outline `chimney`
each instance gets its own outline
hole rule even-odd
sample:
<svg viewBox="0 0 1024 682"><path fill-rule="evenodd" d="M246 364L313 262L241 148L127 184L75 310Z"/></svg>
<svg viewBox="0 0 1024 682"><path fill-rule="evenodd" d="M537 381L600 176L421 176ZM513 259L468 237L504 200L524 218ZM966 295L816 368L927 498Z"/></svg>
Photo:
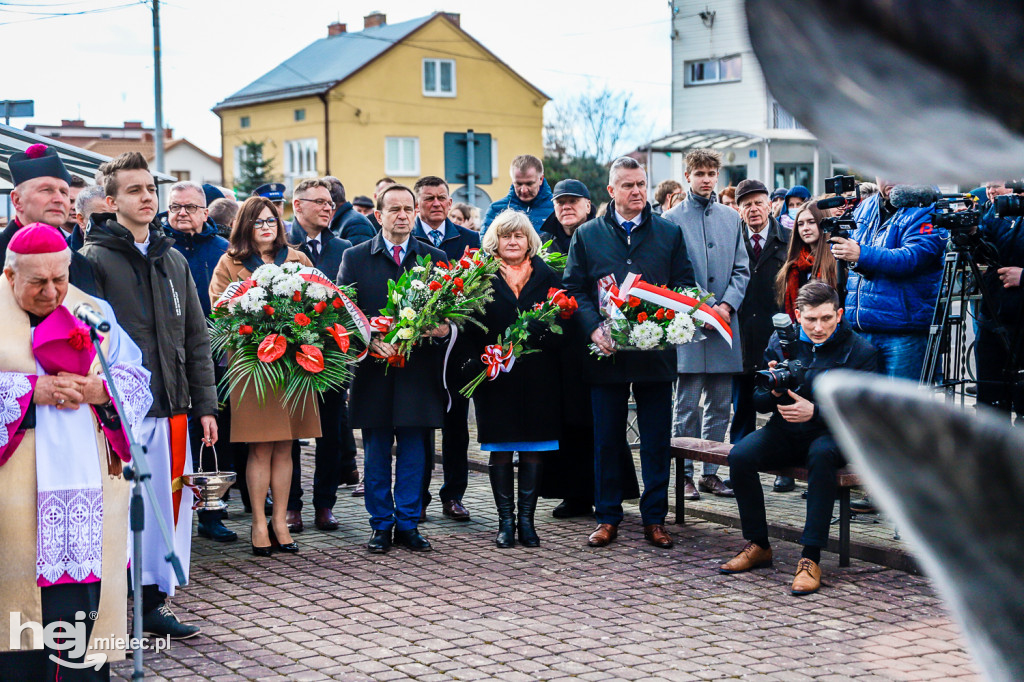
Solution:
<svg viewBox="0 0 1024 682"><path fill-rule="evenodd" d="M125 121L123 127L125 130L134 129L142 129L142 121Z"/></svg>
<svg viewBox="0 0 1024 682"><path fill-rule="evenodd" d="M70 120L62 119L61 123L62 127L85 127L85 121L77 119L75 120Z"/></svg>
<svg viewBox="0 0 1024 682"><path fill-rule="evenodd" d="M347 27L345 23L335 22L328 25L328 37L331 37L345 33L347 32Z"/></svg>
<svg viewBox="0 0 1024 682"><path fill-rule="evenodd" d="M386 15L380 11L376 11L364 16L364 30L367 29L377 27L386 24Z"/></svg>
<svg viewBox="0 0 1024 682"><path fill-rule="evenodd" d="M460 13L448 12L442 12L443 15L457 27L461 27L461 17Z"/></svg>

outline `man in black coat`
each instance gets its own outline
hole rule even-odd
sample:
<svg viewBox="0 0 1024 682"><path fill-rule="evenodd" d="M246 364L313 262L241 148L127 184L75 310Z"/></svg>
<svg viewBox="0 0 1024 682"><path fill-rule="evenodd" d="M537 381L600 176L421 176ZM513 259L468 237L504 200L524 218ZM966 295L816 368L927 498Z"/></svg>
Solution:
<svg viewBox="0 0 1024 682"><path fill-rule="evenodd" d="M33 223L40 223L61 228L67 220L73 208L70 201L70 183L72 178L55 150L42 144L30 146L26 151L12 154L8 163L14 187L10 195L15 211L15 217L0 233L0 263L5 259L8 244L18 230ZM73 250L68 282L91 296L98 296L94 275L90 263L82 256Z"/></svg>
<svg viewBox="0 0 1024 682"><path fill-rule="evenodd" d="M763 352L773 331L771 316L783 311L777 300L775 281L778 271L785 262L791 231L784 228L771 216L771 199L767 188L759 180L742 180L737 187L736 200L743 223L749 261L750 279L738 314L740 322L740 336L743 352L743 373L733 376L733 422L730 429L730 442L736 443L756 429L756 412L753 405L754 373L759 369ZM794 483L787 476L776 479L776 491L783 492L793 490Z"/></svg>
<svg viewBox="0 0 1024 682"><path fill-rule="evenodd" d="M356 462L357 451L352 430L348 423L347 391L326 391L321 397L319 408L322 436L316 439L313 491L314 521L318 529L328 531L337 530L338 523L332 511L337 499L337 489L341 483L354 484L358 482L358 472ZM309 257L314 266L332 280L338 277L343 253L353 245L347 240L336 237L329 229L331 197L329 182L324 179L312 179L301 182L293 191L293 205L294 219L289 241ZM293 463L291 489L288 502L288 523L294 533L303 529L301 514L302 503L300 449L296 441L292 450Z"/></svg>
<svg viewBox="0 0 1024 682"><path fill-rule="evenodd" d="M363 429L365 502L373 531L366 548L373 553L385 553L394 542L415 551L431 550L430 543L417 532L421 509L421 493L430 429L442 428L447 400L442 381L443 347L428 337L420 340L405 366L393 366L370 357L357 365L351 388L351 422L353 427ZM383 190L378 198L376 216L383 230L371 240L345 251L338 283L355 287L358 305L368 317L377 316L386 303L389 281L398 279L403 272L417 266L417 257L430 255L433 262L446 261L445 253L411 237L416 211L416 200L412 190L402 185L393 185ZM385 358L393 356L395 348L377 336L371 344L371 352ZM449 324L445 323L428 333L430 337L441 338L451 333ZM393 496L391 446L397 441Z"/></svg>
<svg viewBox="0 0 1024 682"><path fill-rule="evenodd" d="M554 212L544 222L539 233L542 243L552 242L550 249L556 252L566 254L573 234L580 225L596 217L596 209L592 203L588 188L580 180L566 179L557 183L553 191Z"/></svg>
<svg viewBox="0 0 1024 682"><path fill-rule="evenodd" d="M614 540L623 515L619 457L626 438L627 415L631 387L636 404L641 447L640 453L644 486L640 506L646 540L657 547L670 548L673 542L663 527L667 512L672 420L672 389L676 374L676 353L674 348L656 351L617 351L603 326L598 306L597 281L611 273L620 284L629 273L639 273L646 282L671 288L693 286L696 281L680 228L653 214L647 199L647 174L635 159L622 156L611 165L608 190L613 200L607 215L586 223L577 229L570 246L563 284L580 305L576 318L588 338L610 357L587 357L595 428L595 502L598 527L588 540L590 546L605 546Z"/></svg>
<svg viewBox="0 0 1024 682"><path fill-rule="evenodd" d="M480 248L480 234L455 224L447 218L452 202L448 186L444 179L436 176L426 176L419 179L414 186L419 212L414 224L412 236L445 252L447 260L458 259L467 248L476 249ZM462 502L468 483L468 453L469 441L468 418L469 400L453 390L451 408L446 412L442 434L442 463L444 482L437 495L441 499L443 515L457 521L469 521L470 515ZM427 444L428 458L423 485L423 515L431 499L429 486L434 466L432 455L433 438ZM457 341L453 352L460 353L465 342Z"/></svg>
<svg viewBox="0 0 1024 682"><path fill-rule="evenodd" d="M336 207L335 212L330 222L330 231L338 237L350 241L354 246L374 238L376 230L368 219L361 213L353 208L353 204L347 200L344 186L338 178L331 176L323 178L329 184L331 195ZM330 277L334 277L334 273L330 273Z"/></svg>
<svg viewBox="0 0 1024 682"><path fill-rule="evenodd" d="M722 573L739 573L771 564L772 552L769 542L763 493L759 471L802 465L809 471L805 525L800 542L803 548L792 587L792 595L815 593L821 585L820 553L827 545L836 492L836 471L844 465L844 460L832 435L815 402L814 385L817 378L831 369L840 368L869 372L878 372L878 352L870 342L856 334L843 317L837 292L825 282L813 281L801 287L796 300L797 324L789 328L784 346L778 331L770 339L762 362L766 369L775 369L783 360L799 361L807 370L791 384L760 385L755 389L753 399L757 411L773 413L767 425L736 444L729 455L730 471L740 516L742 533L748 543L738 555L720 567Z"/></svg>

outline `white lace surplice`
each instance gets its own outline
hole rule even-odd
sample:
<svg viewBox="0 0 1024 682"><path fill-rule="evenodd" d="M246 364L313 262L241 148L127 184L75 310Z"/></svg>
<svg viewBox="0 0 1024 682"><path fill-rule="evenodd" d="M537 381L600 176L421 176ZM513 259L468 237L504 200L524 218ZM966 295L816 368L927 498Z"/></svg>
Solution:
<svg viewBox="0 0 1024 682"><path fill-rule="evenodd" d="M102 532L103 514L102 477L108 473L100 468L91 410L86 405L76 410L59 410L53 406L36 405L36 461L38 505L37 575L40 586L72 582L96 582L102 577ZM116 323L112 309L103 301L99 303L112 327L109 348L112 376L122 396L128 423L135 429L153 402L149 387L149 372L142 367L141 351ZM42 368L37 366L38 374L44 374Z"/></svg>

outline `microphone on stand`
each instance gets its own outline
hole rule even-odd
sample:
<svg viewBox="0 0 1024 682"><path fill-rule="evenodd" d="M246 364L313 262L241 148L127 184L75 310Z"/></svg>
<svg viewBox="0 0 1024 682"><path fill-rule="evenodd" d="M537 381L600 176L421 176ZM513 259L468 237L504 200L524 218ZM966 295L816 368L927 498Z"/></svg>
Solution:
<svg viewBox="0 0 1024 682"><path fill-rule="evenodd" d="M91 328L101 332L108 332L111 328L109 322L98 312L86 303L81 303L74 307L73 315Z"/></svg>

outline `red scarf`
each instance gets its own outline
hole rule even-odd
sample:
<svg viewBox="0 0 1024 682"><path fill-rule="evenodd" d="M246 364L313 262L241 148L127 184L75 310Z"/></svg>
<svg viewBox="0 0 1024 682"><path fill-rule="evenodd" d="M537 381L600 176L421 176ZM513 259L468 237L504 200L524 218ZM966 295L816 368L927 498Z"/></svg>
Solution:
<svg viewBox="0 0 1024 682"><path fill-rule="evenodd" d="M814 256L805 244L795 260L791 263L787 274L784 304L786 313L796 322L796 299L802 281L811 272L814 265Z"/></svg>

